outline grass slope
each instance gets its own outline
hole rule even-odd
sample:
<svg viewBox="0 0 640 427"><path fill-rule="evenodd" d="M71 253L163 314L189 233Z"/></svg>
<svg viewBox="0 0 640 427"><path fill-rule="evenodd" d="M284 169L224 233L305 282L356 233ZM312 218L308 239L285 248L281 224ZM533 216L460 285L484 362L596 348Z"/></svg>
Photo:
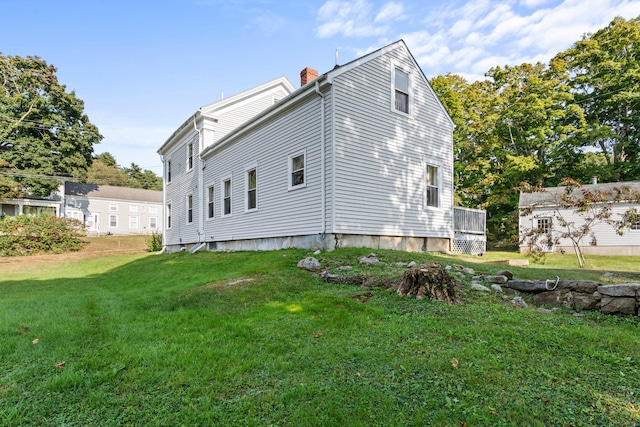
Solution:
<svg viewBox="0 0 640 427"><path fill-rule="evenodd" d="M352 287L325 284L309 273L296 269L297 260L309 255L301 250L255 253L139 254L77 260L30 270L27 274L0 272L0 425L215 425L348 426L403 425L530 425L640 425L640 339L638 318L607 317L593 312L577 319L567 310L551 315L504 305L499 296L465 292L465 304L454 306L399 297L389 290L374 289L369 300L352 297L365 291ZM395 261L422 261L438 259L445 263L458 262L489 273L498 267L424 255L379 250L386 267L372 266L365 271L387 274ZM319 255L324 265L356 264L356 258L368 250L347 249ZM555 273L551 270L513 269L522 278L543 278ZM599 278L599 273L580 272L576 275Z"/></svg>

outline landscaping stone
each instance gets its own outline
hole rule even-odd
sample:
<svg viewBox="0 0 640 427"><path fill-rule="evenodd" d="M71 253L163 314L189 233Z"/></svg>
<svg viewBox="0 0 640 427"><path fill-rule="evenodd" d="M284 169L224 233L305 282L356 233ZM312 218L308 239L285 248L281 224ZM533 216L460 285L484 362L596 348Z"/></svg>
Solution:
<svg viewBox="0 0 640 427"><path fill-rule="evenodd" d="M372 253L367 256L362 256L358 258L358 259L361 264L370 265L374 265L380 263L380 262L376 255Z"/></svg>
<svg viewBox="0 0 640 427"><path fill-rule="evenodd" d="M351 270L354 268L351 266L340 266L336 269L340 271L346 271Z"/></svg>
<svg viewBox="0 0 640 427"><path fill-rule="evenodd" d="M587 294L579 292L574 292L573 294L574 308L577 310L598 310L600 302L600 296L596 297L595 294Z"/></svg>
<svg viewBox="0 0 640 427"><path fill-rule="evenodd" d="M603 313L608 313L613 314L615 313L631 315L635 314L636 298L617 297L603 296L601 302L601 308L600 308Z"/></svg>
<svg viewBox="0 0 640 427"><path fill-rule="evenodd" d="M411 262L408 264L407 263L407 268L413 268L417 266L416 262L413 261Z"/></svg>
<svg viewBox="0 0 640 427"><path fill-rule="evenodd" d="M490 292L491 290L487 287L481 284L476 283L472 283L471 285L471 289L484 292Z"/></svg>
<svg viewBox="0 0 640 427"><path fill-rule="evenodd" d="M634 297L640 293L640 284L614 284L610 285L603 285L598 287L597 290L600 294L607 296L616 297Z"/></svg>
<svg viewBox="0 0 640 427"><path fill-rule="evenodd" d="M503 284L507 283L508 282L508 278L506 276L502 275L491 275L485 277L484 280L490 283Z"/></svg>
<svg viewBox="0 0 640 427"><path fill-rule="evenodd" d="M514 279L514 275L511 271L507 270L502 270L496 273L496 275L499 275L506 276L508 280L512 280Z"/></svg>
<svg viewBox="0 0 640 427"><path fill-rule="evenodd" d="M302 269L310 271L318 271L322 268L320 263L316 258L312 257L308 257L298 262L297 267Z"/></svg>
<svg viewBox="0 0 640 427"><path fill-rule="evenodd" d="M518 291L530 293L537 293L547 291L544 281L524 280L511 280L505 285L509 288L514 289Z"/></svg>
<svg viewBox="0 0 640 427"><path fill-rule="evenodd" d="M519 297L516 297L511 300L511 304L517 307L522 308L528 308L528 304L525 302L523 298L518 296Z"/></svg>
<svg viewBox="0 0 640 427"><path fill-rule="evenodd" d="M497 293L502 293L502 287L500 285L496 284L492 284L490 289Z"/></svg>

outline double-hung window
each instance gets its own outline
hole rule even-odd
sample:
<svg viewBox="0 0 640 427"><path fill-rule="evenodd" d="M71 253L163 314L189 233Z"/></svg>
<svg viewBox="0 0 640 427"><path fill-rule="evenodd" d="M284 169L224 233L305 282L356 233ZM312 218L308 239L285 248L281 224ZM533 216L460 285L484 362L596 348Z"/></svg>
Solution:
<svg viewBox="0 0 640 427"><path fill-rule="evenodd" d="M168 229L172 227L172 204L167 202L166 211L167 227Z"/></svg>
<svg viewBox="0 0 640 427"><path fill-rule="evenodd" d="M190 195L187 195L186 203L187 211L187 223L189 224L193 223L193 195L189 194Z"/></svg>
<svg viewBox="0 0 640 427"><path fill-rule="evenodd" d="M210 219L215 217L215 204L214 200L215 194L215 188L212 184L212 186L208 187L207 195L207 217Z"/></svg>
<svg viewBox="0 0 640 427"><path fill-rule="evenodd" d="M302 152L289 156L289 190L304 187L306 186L306 153Z"/></svg>
<svg viewBox="0 0 640 427"><path fill-rule="evenodd" d="M436 208L440 206L440 184L439 169L437 166L426 164L425 175L425 186L426 196L425 198L427 207L434 207Z"/></svg>
<svg viewBox="0 0 640 427"><path fill-rule="evenodd" d="M410 114L410 77L408 73L398 68L394 68L394 106L396 111L407 114Z"/></svg>
<svg viewBox="0 0 640 427"><path fill-rule="evenodd" d="M246 210L248 211L257 209L257 169L254 167L246 171L246 179L245 183L246 187Z"/></svg>
<svg viewBox="0 0 640 427"><path fill-rule="evenodd" d="M109 215L109 227L112 228L117 228L118 226L118 215L112 215Z"/></svg>
<svg viewBox="0 0 640 427"><path fill-rule="evenodd" d="M231 177L227 179L223 180L223 215L231 215L232 211L232 182Z"/></svg>
<svg viewBox="0 0 640 427"><path fill-rule="evenodd" d="M172 173L171 164L171 160L168 160L166 163L166 175L167 183L171 183L172 179Z"/></svg>

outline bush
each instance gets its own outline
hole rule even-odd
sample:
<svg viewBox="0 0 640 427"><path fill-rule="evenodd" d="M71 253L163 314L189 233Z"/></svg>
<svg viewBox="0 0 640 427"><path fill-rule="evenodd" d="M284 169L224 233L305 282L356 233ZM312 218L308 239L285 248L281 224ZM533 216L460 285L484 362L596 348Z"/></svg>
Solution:
<svg viewBox="0 0 640 427"><path fill-rule="evenodd" d="M83 248L83 244L80 238L85 235L81 223L75 219L63 218L47 215L36 216L21 215L17 216L5 216L0 219L0 256L32 255L38 253L58 253L70 251L77 251Z"/></svg>
<svg viewBox="0 0 640 427"><path fill-rule="evenodd" d="M157 230L153 230L147 237L147 246L150 252L157 252L163 249L163 234Z"/></svg>

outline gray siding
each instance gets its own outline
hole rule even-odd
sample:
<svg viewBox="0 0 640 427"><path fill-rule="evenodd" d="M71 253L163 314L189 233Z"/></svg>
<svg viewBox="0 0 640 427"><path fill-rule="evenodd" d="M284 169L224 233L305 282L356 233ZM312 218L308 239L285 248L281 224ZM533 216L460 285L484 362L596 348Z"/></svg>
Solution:
<svg viewBox="0 0 640 427"><path fill-rule="evenodd" d="M323 230L321 209L322 203L320 113L320 98L313 93L307 100L248 133L232 141L209 156L204 174L204 188L215 185L215 218L205 221L205 241L217 241L304 235L319 233ZM306 187L293 190L288 189L288 168L289 156L306 150ZM252 165L257 165L257 210L245 212L245 170ZM222 216L222 181L230 175L232 179L232 215Z"/></svg>
<svg viewBox="0 0 640 427"><path fill-rule="evenodd" d="M396 49L343 73L334 79L335 143L335 232L339 233L431 237L452 237L452 218L453 191L451 123L422 76L404 49ZM412 71L413 114L410 118L391 110L391 96L392 60ZM442 179L441 206L437 209L424 207L424 161L440 166Z"/></svg>
<svg viewBox="0 0 640 427"><path fill-rule="evenodd" d="M199 202L197 191L198 178L197 171L199 167L198 154L198 134L194 131L184 137L180 143L176 145L170 153L165 155L164 162L171 161L172 179L170 183L165 182L165 196L167 204L171 203L171 228L165 229L165 244L176 245L182 243L190 243L198 241L198 217L200 210L196 208ZM186 209L186 198L189 193L194 195L194 219L191 224L187 224ZM194 145L194 168L187 171L187 145L190 141Z"/></svg>

